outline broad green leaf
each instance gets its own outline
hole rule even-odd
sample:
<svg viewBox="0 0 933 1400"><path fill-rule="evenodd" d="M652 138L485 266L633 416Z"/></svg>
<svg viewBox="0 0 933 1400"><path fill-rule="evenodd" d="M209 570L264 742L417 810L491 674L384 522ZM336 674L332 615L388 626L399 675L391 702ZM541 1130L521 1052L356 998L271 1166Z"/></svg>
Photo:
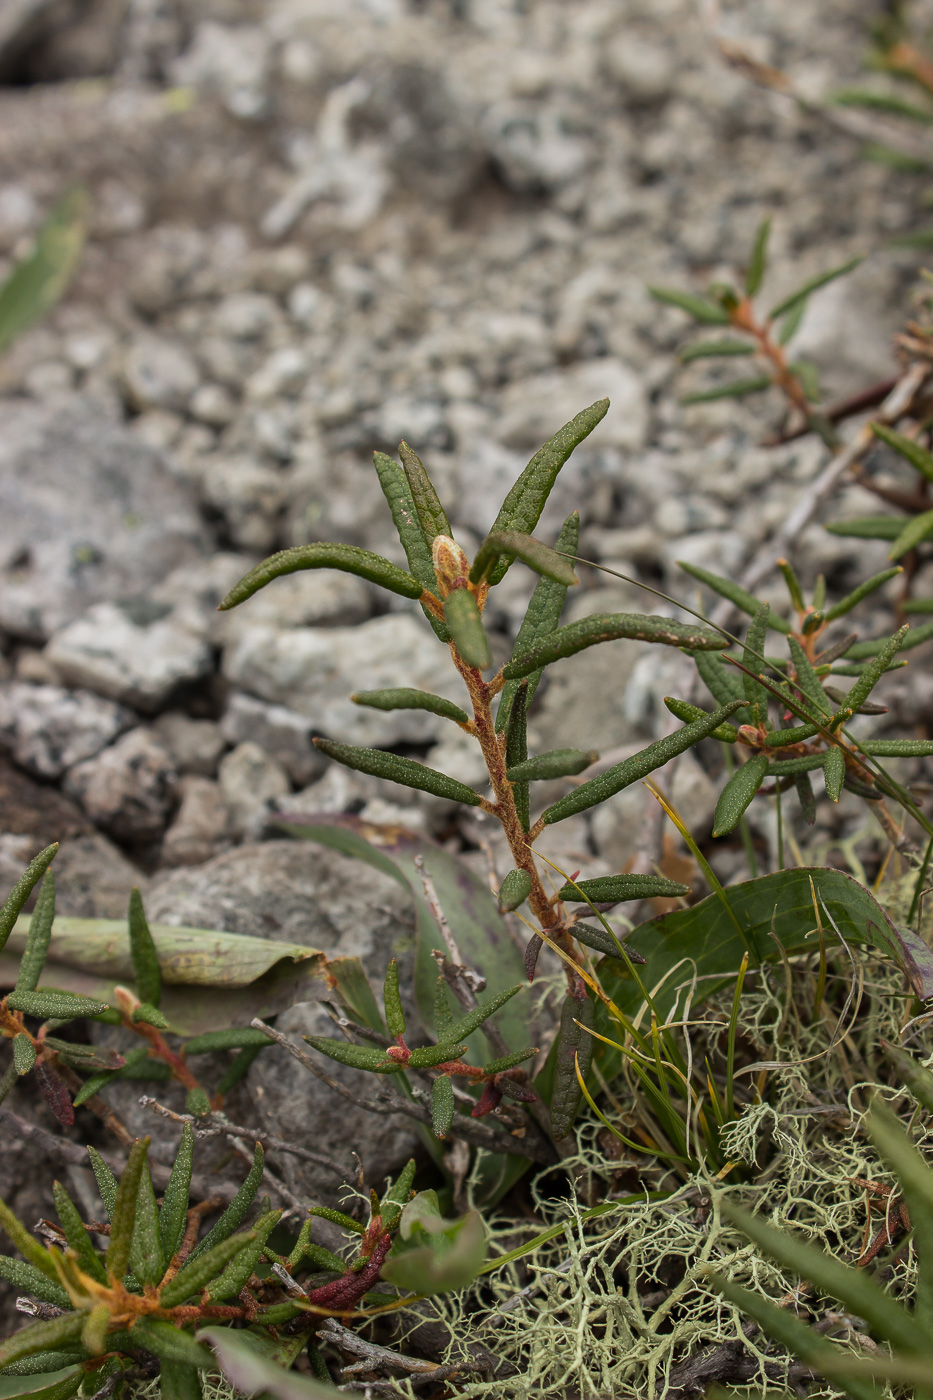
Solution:
<svg viewBox="0 0 933 1400"><path fill-rule="evenodd" d="M896 1347L911 1355L926 1349L927 1339L923 1331L916 1327L910 1314L881 1288L870 1275L836 1259L823 1248L804 1240L795 1232L780 1229L733 1204L727 1196L721 1200L721 1212L763 1251L793 1273L807 1280L821 1292L840 1300L849 1310L868 1321L873 1330Z"/></svg>
<svg viewBox="0 0 933 1400"><path fill-rule="evenodd" d="M729 314L720 306L703 298L674 289L663 288L656 286L648 286L647 290L656 300L684 311L695 320L703 324L716 325L729 325Z"/></svg>
<svg viewBox="0 0 933 1400"><path fill-rule="evenodd" d="M421 460L404 440L399 446L399 453L408 483L414 507L425 543L430 550L436 536L441 535L452 537L450 523Z"/></svg>
<svg viewBox="0 0 933 1400"><path fill-rule="evenodd" d="M825 621L830 622L846 614L866 597L904 571L899 566L881 572L866 581L837 603L825 611Z"/></svg>
<svg viewBox="0 0 933 1400"><path fill-rule="evenodd" d="M733 701L711 714L648 746L635 755L585 783L560 799L542 814L545 824L552 824L597 805L661 767L672 758L706 737L742 705L740 701Z"/></svg>
<svg viewBox="0 0 933 1400"><path fill-rule="evenodd" d="M599 756L598 751L568 748L552 750L534 757L507 769L507 776L510 782L549 780L578 774L597 760Z"/></svg>
<svg viewBox="0 0 933 1400"><path fill-rule="evenodd" d="M382 1271L383 1276L397 1287L419 1293L435 1294L455 1291L466 1287L477 1275L485 1262L487 1250L485 1227L477 1210L456 1221L444 1220L437 1211L435 1192L421 1192L402 1212L399 1234ZM422 1197L433 1198L423 1202Z"/></svg>
<svg viewBox="0 0 933 1400"><path fill-rule="evenodd" d="M470 717L463 709L445 698L425 691L411 688L396 688L371 691L355 692L350 698L356 704L386 711L405 709L424 710L455 721L462 724L468 723Z"/></svg>
<svg viewBox="0 0 933 1400"><path fill-rule="evenodd" d="M748 943L762 960L779 960L781 947L788 956L817 947L814 896L828 943L836 943L836 929L845 942L873 946L898 965L921 1001L933 995L933 954L915 934L897 929L869 892L843 871L820 867L802 867L778 872L725 888L724 899L714 893L690 908L654 918L638 926L626 939L626 947L644 955L647 963L641 979L645 986L658 988L654 997L661 1016L667 1015L677 999L676 984L693 976L693 963L705 998L722 986L733 986ZM607 992L626 1015L635 1015L642 1003L642 993L618 963L601 967L601 981ZM683 978L673 969L691 967Z"/></svg>
<svg viewBox="0 0 933 1400"><path fill-rule="evenodd" d="M177 1361L162 1359L160 1367L159 1381L160 1387L160 1400L201 1400L203 1395L199 1371L196 1367Z"/></svg>
<svg viewBox="0 0 933 1400"><path fill-rule="evenodd" d="M432 1126L435 1136L439 1139L444 1139L448 1136L453 1123L455 1107L453 1089L450 1079L445 1075L441 1075L434 1080L432 1088Z"/></svg>
<svg viewBox="0 0 933 1400"><path fill-rule="evenodd" d="M906 460L927 480L933 482L933 455L918 442L878 422L872 422L870 426L872 433Z"/></svg>
<svg viewBox="0 0 933 1400"><path fill-rule="evenodd" d="M162 982L158 956L146 918L140 893L135 886L130 894L128 923L131 955L133 963L137 991L140 1001L156 1008L160 1007Z"/></svg>
<svg viewBox="0 0 933 1400"><path fill-rule="evenodd" d="M63 196L39 231L34 251L16 265L0 289L0 355L4 352L22 332L47 312L60 299L72 277L83 249L86 231L87 195L82 189L72 189Z"/></svg>
<svg viewBox="0 0 933 1400"><path fill-rule="evenodd" d="M189 1257L189 1264L199 1259L217 1244L227 1240L239 1226L245 1217L257 1193L262 1179L264 1167L264 1153L261 1144L257 1143L252 1164L246 1178L233 1200L205 1237L200 1240Z"/></svg>
<svg viewBox="0 0 933 1400"><path fill-rule="evenodd" d="M45 874L59 847L56 843L47 847L36 856L30 864L24 874L16 884L0 910L0 952L3 949L33 888Z"/></svg>
<svg viewBox="0 0 933 1400"><path fill-rule="evenodd" d="M689 405L715 401L730 398L743 398L770 388L774 382L770 375L760 375L716 386L710 389L682 396L680 402L684 405Z"/></svg>
<svg viewBox="0 0 933 1400"><path fill-rule="evenodd" d="M859 1376L852 1369L852 1353L821 1336L787 1309L779 1306L757 1292L739 1286L713 1271L706 1274L709 1283L735 1307L753 1318L766 1333L777 1340L794 1356L838 1385L853 1400L884 1400L889 1393L873 1383L870 1375Z"/></svg>
<svg viewBox="0 0 933 1400"><path fill-rule="evenodd" d="M502 675L508 680L517 680L555 661L572 655L593 645L619 639L631 639L686 648L712 650L725 648L730 643L717 632L700 624L685 624L661 616L619 613L592 615L557 629L530 651L511 660L503 669Z"/></svg>
<svg viewBox="0 0 933 1400"><path fill-rule="evenodd" d="M43 878L30 924L28 936L15 988L16 993L35 992L44 967L50 940L55 911L55 876L49 869Z"/></svg>
<svg viewBox="0 0 933 1400"><path fill-rule="evenodd" d="M756 794L768 773L769 759L765 754L749 758L730 778L718 799L714 817L712 835L717 838L732 831Z"/></svg>
<svg viewBox="0 0 933 1400"><path fill-rule="evenodd" d="M275 579L297 571L320 568L333 568L349 572L406 598L420 598L423 588L419 580L382 557L357 546L333 543L313 543L284 550L269 557L246 574L230 591L219 605L220 610L228 610L243 602Z"/></svg>
<svg viewBox="0 0 933 1400"><path fill-rule="evenodd" d="M830 522L823 527L830 533L842 537L888 540L896 540L904 528L904 517L889 515L873 515Z"/></svg>
<svg viewBox="0 0 933 1400"><path fill-rule="evenodd" d="M107 1270L111 1277L121 1280L128 1270L139 1196L139 1189L151 1139L147 1137L135 1141L130 1149L126 1165L119 1179L111 1216L111 1232L105 1261Z"/></svg>
<svg viewBox="0 0 933 1400"><path fill-rule="evenodd" d="M492 527L492 533L508 530L530 535L536 526L559 472L575 448L592 432L608 411L609 399L602 399L575 416L535 454L507 495ZM489 582L493 586L500 582L511 563L507 558L501 560L490 575Z"/></svg>
<svg viewBox="0 0 933 1400"><path fill-rule="evenodd" d="M506 739L505 756L509 780L512 784L512 795L519 821L524 831L528 831L530 826L530 793L527 778L510 776L521 770L527 761L527 706L530 681L526 678L519 682L510 706Z"/></svg>
<svg viewBox="0 0 933 1400"><path fill-rule="evenodd" d="M517 909L524 903L531 891L532 885L531 876L526 870L514 869L507 873L500 886L497 898L500 910L504 912L511 912Z"/></svg>
<svg viewBox="0 0 933 1400"><path fill-rule="evenodd" d="M933 510L929 510L914 517L908 522L893 544L889 552L889 558L896 560L933 535Z"/></svg>
<svg viewBox="0 0 933 1400"><path fill-rule="evenodd" d="M178 1149L164 1193L159 1213L159 1228L163 1262L167 1269L180 1247L185 1233L193 1159L194 1135L191 1123L184 1123Z"/></svg>
<svg viewBox="0 0 933 1400"><path fill-rule="evenodd" d="M0 1344L0 1369L29 1356L59 1348L79 1340L84 1324L84 1314L70 1312L46 1321L37 1322L15 1333Z"/></svg>
<svg viewBox="0 0 933 1400"><path fill-rule="evenodd" d="M729 339L720 339L699 342L687 347L679 353L679 358L682 363L687 363L704 358L749 356L755 352L754 342Z"/></svg>
<svg viewBox="0 0 933 1400"><path fill-rule="evenodd" d="M473 806L480 806L481 796L461 782L411 759L381 750L354 746L318 738L313 742L324 754L348 767L418 790L425 791L437 796Z"/></svg>
<svg viewBox="0 0 933 1400"><path fill-rule="evenodd" d="M197 1338L211 1348L216 1363L236 1392L245 1396L262 1395L275 1400L334 1400L334 1387L292 1370L286 1370L266 1355L259 1339L246 1330L234 1330L228 1327L214 1326L199 1330Z"/></svg>
<svg viewBox="0 0 933 1400"><path fill-rule="evenodd" d="M512 654L512 660L526 653L557 628L568 588L544 576L536 586L517 635ZM564 522L556 544L557 551L570 556L575 555L578 547L580 519L575 511ZM495 724L497 733L506 729L519 682L508 680L500 695ZM528 677L526 708L532 699L543 672L539 670Z"/></svg>
<svg viewBox="0 0 933 1400"><path fill-rule="evenodd" d="M20 1400L20 1396L31 1400L68 1400L76 1394L86 1377L86 1372L79 1367L57 1377L44 1386L33 1388L23 1383L17 1384L0 1376L0 1397L4 1400Z"/></svg>
<svg viewBox="0 0 933 1400"><path fill-rule="evenodd" d="M696 565L679 560L677 565L688 574L734 604L741 610L753 617L757 614L763 602L732 582ZM769 613L768 624L770 629L786 635L791 631L790 624L772 611Z"/></svg>
<svg viewBox="0 0 933 1400"><path fill-rule="evenodd" d="M381 452L374 452L374 465L412 574L421 584L424 591L439 596L439 589L432 561L431 549L426 543L419 523L405 472L398 462ZM449 638L443 623L422 605L423 611L439 639L446 644Z"/></svg>
<svg viewBox="0 0 933 1400"><path fill-rule="evenodd" d="M792 310L802 302L807 300L812 293L852 270L863 261L865 255L858 255L832 269L811 278L789 296L772 308L768 315L774 321Z"/></svg>
<svg viewBox="0 0 933 1400"><path fill-rule="evenodd" d="M514 531L491 532L483 542L475 557L469 576L471 584L478 585L491 575L501 558L518 559L525 563L536 572L566 587L575 585L579 583L571 562L562 554L529 535Z"/></svg>
<svg viewBox="0 0 933 1400"><path fill-rule="evenodd" d="M467 587L453 589L444 602L444 619L452 640L464 662L469 666L482 670L488 669L493 663L488 639L476 599Z"/></svg>
<svg viewBox="0 0 933 1400"><path fill-rule="evenodd" d="M591 879L563 885L558 892L559 898L566 902L615 902L634 899L679 897L690 893L689 887L666 878L652 875L622 874Z"/></svg>
<svg viewBox="0 0 933 1400"><path fill-rule="evenodd" d="M769 216L761 221L757 230L753 246L745 281L745 292L748 297L754 297L760 289L767 266L767 254L768 244L771 228L771 220Z"/></svg>

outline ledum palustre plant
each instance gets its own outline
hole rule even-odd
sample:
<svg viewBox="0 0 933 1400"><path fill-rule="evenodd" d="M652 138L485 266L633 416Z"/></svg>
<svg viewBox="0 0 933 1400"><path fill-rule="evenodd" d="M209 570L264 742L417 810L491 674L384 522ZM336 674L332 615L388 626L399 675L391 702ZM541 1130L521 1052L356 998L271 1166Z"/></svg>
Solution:
<svg viewBox="0 0 933 1400"><path fill-rule="evenodd" d="M234 1027L189 1038L182 1048L174 1048L165 1037L170 1025L161 1011L162 979L157 953L138 889L131 893L128 914L129 941L136 988L115 987L116 1005L40 986L50 946L55 915L55 875L50 867L59 847L53 843L34 858L0 910L0 952L5 945L33 889L40 886L14 990L0 999L0 1042L10 1042L13 1057L0 1079L0 1103L22 1077L32 1074L43 1097L63 1127L74 1123L74 1109L86 1103L100 1109L98 1096L113 1079L172 1080L184 1086L188 1112L201 1116L220 1106L226 1094L241 1080L268 1039L258 1030ZM59 1029L78 1018L122 1026L137 1043L124 1054L115 1048L72 1041L59 1035ZM211 1099L189 1064L189 1056L236 1050Z"/></svg>
<svg viewBox="0 0 933 1400"><path fill-rule="evenodd" d="M689 893L686 886L654 875L617 874L548 891L532 851L544 828L595 806L644 777L714 731L741 703L732 699L711 713L696 714L683 728L583 783L542 810L535 810L532 795L537 781L579 774L599 755L572 745L530 757L527 745L526 713L547 665L594 645L626 638L696 651L717 651L728 643L706 625L635 613L602 614L561 626L560 617L567 590L578 581L573 568L579 534L579 515L568 516L553 548L532 534L563 464L603 418L610 404L604 398L578 414L535 454L510 491L472 562L454 538L450 523L422 461L405 441L399 447L400 462L378 451L374 455L375 469L407 559L408 571L365 549L340 543L311 543L276 553L249 572L222 601L221 609L233 608L285 573L327 567L349 571L394 593L418 601L440 644L448 646L452 662L464 683L466 709L436 695L408 687L355 693L355 703L380 709L418 708L444 717L476 740L486 764L491 797L408 757L321 737L314 741L324 754L351 768L480 809L500 822L514 865L501 884L500 908L515 911L525 904L537 926L528 943L525 966L531 979L544 937L563 955L567 981L564 1034L578 1038L578 1019L592 1016L585 983L576 970L583 960L568 903L610 902ZM488 598L516 559L539 575L509 661L496 669L482 617ZM579 1103L572 1057L558 1076L563 1092ZM573 1116L560 1112L554 1131L568 1132ZM518 1082L504 1066L497 1090ZM450 1107L446 1088L434 1089L448 1102L439 1120L443 1126ZM397 1064L405 1049L399 1044L389 1063Z"/></svg>

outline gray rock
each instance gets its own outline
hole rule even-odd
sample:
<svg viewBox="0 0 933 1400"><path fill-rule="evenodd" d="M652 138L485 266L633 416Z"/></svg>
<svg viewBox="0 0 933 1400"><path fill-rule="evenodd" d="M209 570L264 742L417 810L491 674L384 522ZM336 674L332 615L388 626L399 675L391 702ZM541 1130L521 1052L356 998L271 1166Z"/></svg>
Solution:
<svg viewBox="0 0 933 1400"><path fill-rule="evenodd" d="M572 366L511 384L503 394L501 419L495 431L499 441L512 448L537 448L580 411L602 397L610 397L609 412L586 441L587 447L614 447L636 451L644 446L648 429L648 405L644 385L636 372L620 360L609 357L585 361Z"/></svg>
<svg viewBox="0 0 933 1400"><path fill-rule="evenodd" d="M214 327L223 338L239 341L250 341L262 338L282 318L279 309L272 297L257 292L241 291L225 297L216 307L213 317Z"/></svg>
<svg viewBox="0 0 933 1400"><path fill-rule="evenodd" d="M229 458L224 455L205 458L201 471L201 488L205 501L222 515L233 543L238 547L260 551L270 551L276 543L279 515L285 499L285 484L281 473L247 458Z"/></svg>
<svg viewBox="0 0 933 1400"><path fill-rule="evenodd" d="M219 729L224 739L232 745L252 741L281 764L294 784L302 788L312 783L324 772L326 761L311 744L312 726L308 718L279 705L271 705L239 692L233 692Z"/></svg>
<svg viewBox="0 0 933 1400"><path fill-rule="evenodd" d="M177 566L193 562L207 546L207 535L192 501L167 473L159 456L127 431L102 419L86 401L80 400L53 415L38 406L7 401L0 404L0 627L31 641L42 641L100 600L115 602L145 593Z"/></svg>
<svg viewBox="0 0 933 1400"><path fill-rule="evenodd" d="M215 775L219 759L227 744L219 725L211 720L193 718L179 710L160 715L154 723L153 728L172 758L176 769L180 773L211 777Z"/></svg>
<svg viewBox="0 0 933 1400"><path fill-rule="evenodd" d="M450 662L449 654L422 620L403 612L375 618L354 628L277 628L265 623L244 627L224 654L223 672L239 688L308 717L318 732L357 743L383 745L403 741L418 742L441 735L450 722L419 711L382 712L354 705L349 697L353 690L406 685L437 692L462 703L465 689Z"/></svg>
<svg viewBox="0 0 933 1400"><path fill-rule="evenodd" d="M126 918L131 890L138 886L144 895L148 886L147 878L103 835L96 833L91 835L73 836L61 841L54 862L56 882L56 913L62 916L81 918ZM25 868L46 844L40 836L3 832L0 836L0 890L4 895L22 875ZM26 907L31 909L35 901L35 891Z"/></svg>
<svg viewBox="0 0 933 1400"><path fill-rule="evenodd" d="M593 811L590 824L593 840L602 862L613 871L622 871L637 849L643 835L648 804L654 802L641 783L637 783L610 798ZM672 770L670 800L694 837L701 842L707 838L719 791L695 757L688 751L678 758Z"/></svg>
<svg viewBox="0 0 933 1400"><path fill-rule="evenodd" d="M189 411L193 417L211 427L218 428L226 427L235 418L237 411L236 401L223 386L216 384L203 384L194 392L189 405Z"/></svg>
<svg viewBox="0 0 933 1400"><path fill-rule="evenodd" d="M332 569L320 569L285 575L221 618L226 640L233 643L243 630L261 624L287 628L331 626L337 624L346 627L365 620L371 611L371 593L366 583L357 576ZM247 571L244 566L237 578Z"/></svg>
<svg viewBox="0 0 933 1400"><path fill-rule="evenodd" d="M174 803L177 778L170 756L151 729L137 728L95 757L73 767L66 775L64 789L78 801L91 819L99 826L127 844L150 842L161 836Z"/></svg>
<svg viewBox="0 0 933 1400"><path fill-rule="evenodd" d="M282 765L256 743L247 741L240 744L222 759L218 773L219 788L227 807L229 830L240 838L259 836L267 824L273 803L291 792L291 786L288 775Z"/></svg>
<svg viewBox="0 0 933 1400"><path fill-rule="evenodd" d="M220 853L230 844L228 805L220 786L204 777L190 776L181 779L178 788L180 807L163 840L161 851L162 866L201 865Z"/></svg>
<svg viewBox="0 0 933 1400"><path fill-rule="evenodd" d="M0 744L9 748L16 763L47 779L58 778L68 768L99 753L133 722L133 715L123 707L81 690L67 690L57 686L15 683L0 690Z"/></svg>
<svg viewBox="0 0 933 1400"><path fill-rule="evenodd" d="M180 685L198 680L210 672L213 662L211 648L203 637L192 630L164 604L143 600L134 604L97 604L51 639L46 650L47 658L65 680L111 698L124 701L147 713L161 708Z"/></svg>
<svg viewBox="0 0 933 1400"><path fill-rule="evenodd" d="M266 28L255 25L225 25L206 18L197 24L189 48L171 65L171 76L174 83L219 96L233 116L254 121L264 115L268 103L267 86L271 38Z"/></svg>
<svg viewBox="0 0 933 1400"><path fill-rule="evenodd" d="M138 411L161 409L183 411L200 382L200 374L197 365L185 348L176 343L150 336L134 344L127 353L123 367L124 390L130 406Z"/></svg>

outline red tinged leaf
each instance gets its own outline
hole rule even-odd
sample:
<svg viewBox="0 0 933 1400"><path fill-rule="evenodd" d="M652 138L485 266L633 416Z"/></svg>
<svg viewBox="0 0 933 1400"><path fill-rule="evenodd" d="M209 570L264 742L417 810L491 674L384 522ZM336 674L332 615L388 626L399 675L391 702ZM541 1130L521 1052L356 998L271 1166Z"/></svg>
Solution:
<svg viewBox="0 0 933 1400"><path fill-rule="evenodd" d="M48 1062L39 1060L35 1068L35 1074L41 1094L60 1123L68 1128L74 1124L74 1110L68 1089Z"/></svg>

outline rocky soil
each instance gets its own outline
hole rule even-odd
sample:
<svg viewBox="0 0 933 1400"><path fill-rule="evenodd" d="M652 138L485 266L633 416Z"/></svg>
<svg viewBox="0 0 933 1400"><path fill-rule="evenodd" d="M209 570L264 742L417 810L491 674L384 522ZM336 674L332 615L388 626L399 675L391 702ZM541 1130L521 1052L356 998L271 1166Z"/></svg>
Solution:
<svg viewBox="0 0 933 1400"><path fill-rule="evenodd" d="M712 6L684 0L157 0L20 0L0 16L0 272L7 270L68 182L90 190L90 240L66 300L0 361L0 887L48 840L63 840L57 865L62 913L121 917L134 882L163 922L201 922L275 938L261 884L281 846L264 844L277 811L349 812L470 846L477 835L447 806L327 766L310 744L313 734L402 749L467 781L478 781L473 753L426 714L357 709L350 692L404 681L458 698L456 677L417 609L343 574L295 574L232 614L217 614L217 600L260 556L314 538L346 541L401 557L369 458L407 438L425 458L467 550L480 539L529 453L579 409L608 393L612 411L567 467L540 533L579 506L583 556L688 598L678 558L726 572L739 570L821 467L824 450L810 439L764 448L781 406L677 403L699 374L675 366L684 317L651 301L646 283L702 287L741 266L760 218L773 214L773 296L860 250L872 253L856 274L814 298L795 347L819 363L831 395L849 393L893 372L889 338L903 318L921 256L889 244L917 222L923 182L860 159L858 140L724 64L711 37ZM611 750L640 747L656 733L681 660L620 642L554 671L534 717L532 740ZM857 0L773 4L722 5L722 31L815 95L859 77L867 8ZM565 826L553 858L618 870L639 838L644 798L639 790ZM795 562L810 581L820 568L842 589L883 565L884 548L826 536L817 522L797 539ZM717 754L682 760L674 798L697 834L709 832ZM610 609L665 610L635 587L587 570L569 616ZM490 623L505 654L524 610L528 581L516 567L497 596ZM913 724L922 708L923 665L899 690L899 719ZM320 863L310 857L287 877L311 902ZM852 485L837 493L833 514L876 508ZM821 818L827 847L853 813ZM337 921L334 947L351 947L353 920ZM277 935L314 942L311 920ZM385 904L375 875L353 878Z"/></svg>

